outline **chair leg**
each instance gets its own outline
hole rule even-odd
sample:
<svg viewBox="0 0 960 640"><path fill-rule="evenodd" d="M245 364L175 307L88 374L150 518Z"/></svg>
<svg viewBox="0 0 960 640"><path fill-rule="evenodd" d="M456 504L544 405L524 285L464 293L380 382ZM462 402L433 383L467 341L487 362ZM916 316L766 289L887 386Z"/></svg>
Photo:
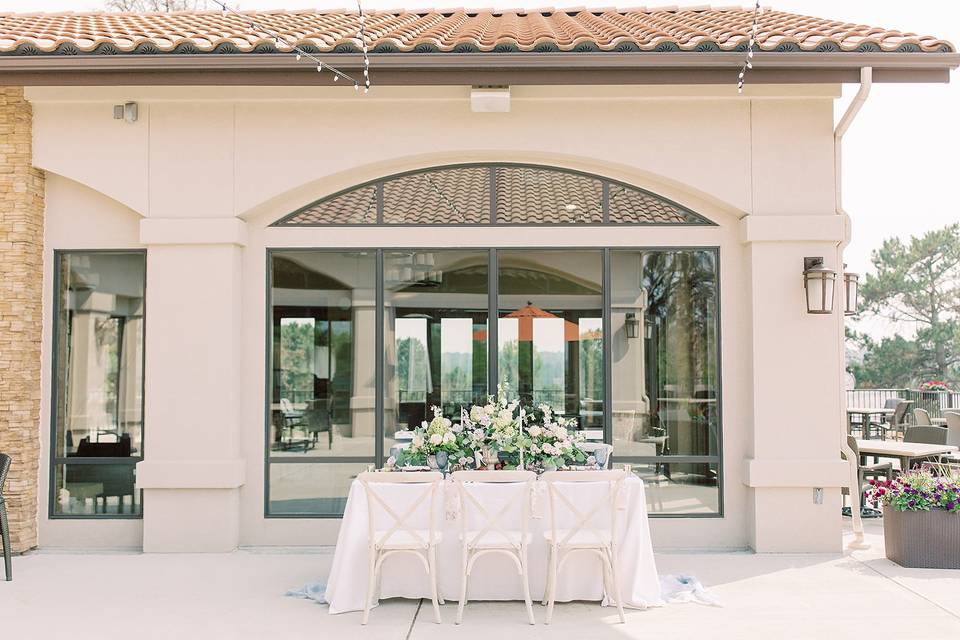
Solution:
<svg viewBox="0 0 960 640"><path fill-rule="evenodd" d="M604 553L606 561L609 567L610 574L610 578L613 588L613 596L616 600L616 605L620 622L625 624L625 619L620 589L613 557L613 552L612 548L607 548Z"/></svg>
<svg viewBox="0 0 960 640"><path fill-rule="evenodd" d="M536 623L533 611L529 585L528 563L527 554L527 547L523 545L520 552L521 576L523 582L524 598L528 616L528 620L531 625L535 625Z"/></svg>
<svg viewBox="0 0 960 640"><path fill-rule="evenodd" d="M427 552L428 558L429 578L431 589L431 597L434 613L435 622L440 625L441 619L438 598L438 593L436 571L436 547L431 545Z"/></svg>
<svg viewBox="0 0 960 640"><path fill-rule="evenodd" d="M10 542L7 513L5 503L0 502L0 537L2 537L3 553L4 557L5 577L6 581L12 581L12 566Z"/></svg>
<svg viewBox="0 0 960 640"><path fill-rule="evenodd" d="M461 590L456 620L456 624L461 624L464 610L467 599L468 576L467 572L468 560L468 553L465 545L462 553L461 574Z"/></svg>
<svg viewBox="0 0 960 640"><path fill-rule="evenodd" d="M545 624L551 624L555 602L557 578L560 550L555 548L551 554L551 564L549 572L548 597L547 611L546 615Z"/></svg>
<svg viewBox="0 0 960 640"><path fill-rule="evenodd" d="M370 610L376 587L376 566L379 553L375 548L370 547L368 552L369 554L368 579L368 586L366 598L364 603L364 607L361 624L366 625L368 621Z"/></svg>
<svg viewBox="0 0 960 640"><path fill-rule="evenodd" d="M549 600L549 588L553 567L553 547L551 544L548 548L547 569L547 573L541 605L546 606Z"/></svg>

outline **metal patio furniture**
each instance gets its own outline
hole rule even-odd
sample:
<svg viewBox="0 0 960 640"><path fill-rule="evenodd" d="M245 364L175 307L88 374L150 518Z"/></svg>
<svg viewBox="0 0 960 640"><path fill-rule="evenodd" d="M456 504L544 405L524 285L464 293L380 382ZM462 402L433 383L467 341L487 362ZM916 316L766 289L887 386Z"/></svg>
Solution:
<svg viewBox="0 0 960 640"><path fill-rule="evenodd" d="M879 517L879 512L865 506L865 486L869 480L882 478L886 480L891 480L894 473L892 463L863 464L863 459L856 439L852 436L847 436L848 445L853 452L857 461L858 477L860 495L861 517ZM842 494L849 495L850 487L842 487ZM845 515L849 515L849 508L844 508Z"/></svg>
<svg viewBox="0 0 960 640"><path fill-rule="evenodd" d="M529 529L531 497L536 476L532 471L457 471L452 475L460 498L461 578L461 588L456 623L461 624L466 602L469 576L480 557L487 554L499 554L507 556L515 565L522 583L528 620L531 625L535 624L529 585L528 547L531 540ZM498 485L501 499L492 504L487 493L493 485Z"/></svg>
<svg viewBox="0 0 960 640"><path fill-rule="evenodd" d="M320 433L326 432L328 443L328 449L332 450L333 434L331 410L329 401L323 400L319 400L311 404L304 412L303 419L307 433L311 436L310 448L314 447L318 442Z"/></svg>
<svg viewBox="0 0 960 640"><path fill-rule="evenodd" d="M887 439L888 433L893 432L898 436L902 437L908 415L907 411L914 402L896 398L890 398L885 401L884 408L893 410L887 421L880 423L870 423L867 428L875 427L883 439Z"/></svg>
<svg viewBox="0 0 960 640"><path fill-rule="evenodd" d="M868 440L872 437L870 431L871 419L874 415L882 417L891 416L896 412L893 408L859 407L847 407L848 425L848 432L859 429L863 438ZM854 416L860 417L858 422L853 421Z"/></svg>
<svg viewBox="0 0 960 640"><path fill-rule="evenodd" d="M920 408L913 409L914 421L915 426L933 426L929 413L927 410Z"/></svg>
<svg viewBox="0 0 960 640"><path fill-rule="evenodd" d="M5 483L12 461L9 455L0 453L0 540L2 540L5 572L5 577L6 581L12 581L12 563L11 556L12 552L10 542L8 516L3 491Z"/></svg>

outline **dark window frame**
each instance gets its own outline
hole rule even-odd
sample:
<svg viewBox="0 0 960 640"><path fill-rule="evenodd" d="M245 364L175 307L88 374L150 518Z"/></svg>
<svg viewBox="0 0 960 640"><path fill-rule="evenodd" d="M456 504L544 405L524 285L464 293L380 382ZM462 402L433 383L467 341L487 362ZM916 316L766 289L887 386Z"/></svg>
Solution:
<svg viewBox="0 0 960 640"><path fill-rule="evenodd" d="M341 519L343 514L295 513L270 513L270 464L300 463L307 464L349 463L382 465L384 460L383 442L384 426L384 299L383 256L388 251L445 251L451 247L374 247L268 247L266 251L265 306L264 487L264 517L283 519ZM375 403L375 456L270 458L270 408L272 400L273 331L272 274L273 254L288 251L309 251L331 253L341 253L345 251L368 251L376 254L376 301L375 338L376 342ZM725 517L724 501L723 422L723 392L721 278L720 247L716 245L702 246L582 246L570 247L516 246L498 247L459 247L454 250L488 251L488 318L499 318L499 268L498 251L548 251L593 250L602 252L602 311L604 370L604 413L603 442L612 443L612 387L610 383L612 370L610 329L612 309L611 290L611 254L615 251L661 251L665 252L704 251L712 253L714 257L717 304L714 322L717 339L717 403L718 431L716 455L677 455L637 457L613 456L611 463L643 464L704 463L717 465L717 512L706 513L668 514L649 513L650 518L721 519ZM495 322L490 322L488 328L487 370L488 374L488 394L498 381L498 349L490 346L499 344Z"/></svg>
<svg viewBox="0 0 960 640"><path fill-rule="evenodd" d="M147 286L147 250L139 248L121 249L55 249L53 253L53 290L51 350L50 423L48 494L48 520L137 520L143 518L144 505L143 492L134 487L134 491L140 493L139 512L134 514L71 514L57 513L57 496L56 475L58 466L87 465L123 465L134 466L144 459L146 436L145 404L146 370ZM57 456L58 380L59 355L60 349L58 320L61 312L60 275L62 261L66 255L85 255L110 254L142 255L144 260L143 303L143 332L141 347L143 373L141 381L141 445L139 455L130 457L74 458Z"/></svg>

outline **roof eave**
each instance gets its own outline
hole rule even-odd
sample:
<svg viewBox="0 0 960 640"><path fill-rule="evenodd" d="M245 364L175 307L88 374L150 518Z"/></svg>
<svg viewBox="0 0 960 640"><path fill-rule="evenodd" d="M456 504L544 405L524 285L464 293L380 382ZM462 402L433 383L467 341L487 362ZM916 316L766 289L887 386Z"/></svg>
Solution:
<svg viewBox="0 0 960 640"><path fill-rule="evenodd" d="M371 54L371 76L378 85L510 84L729 84L731 71L735 76L744 61L744 53L703 52L659 53L627 52L479 53ZM21 56L0 56L0 84L29 85L242 84L328 84L328 74L317 75L313 67L284 54L143 54L139 55ZM759 52L754 55L751 83L778 83L857 82L860 68L873 67L875 82L949 82L950 71L960 66L960 53L865 53ZM357 73L363 66L360 54L327 54L324 60L347 72Z"/></svg>

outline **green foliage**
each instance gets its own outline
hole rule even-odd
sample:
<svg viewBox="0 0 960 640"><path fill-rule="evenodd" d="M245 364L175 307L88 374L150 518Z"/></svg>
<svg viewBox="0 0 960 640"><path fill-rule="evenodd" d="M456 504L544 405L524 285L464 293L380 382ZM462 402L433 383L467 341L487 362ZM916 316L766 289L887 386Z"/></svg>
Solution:
<svg viewBox="0 0 960 640"><path fill-rule="evenodd" d="M877 341L859 339L867 351L863 365L856 365L850 369L860 382L889 387L904 386L904 379L915 383L922 378L932 377L956 383L960 381L960 247L960 225L953 224L911 239L906 243L897 238L889 238L871 255L876 274L868 274L860 289L865 313L900 322L916 323L916 338L911 341L898 336Z"/></svg>

